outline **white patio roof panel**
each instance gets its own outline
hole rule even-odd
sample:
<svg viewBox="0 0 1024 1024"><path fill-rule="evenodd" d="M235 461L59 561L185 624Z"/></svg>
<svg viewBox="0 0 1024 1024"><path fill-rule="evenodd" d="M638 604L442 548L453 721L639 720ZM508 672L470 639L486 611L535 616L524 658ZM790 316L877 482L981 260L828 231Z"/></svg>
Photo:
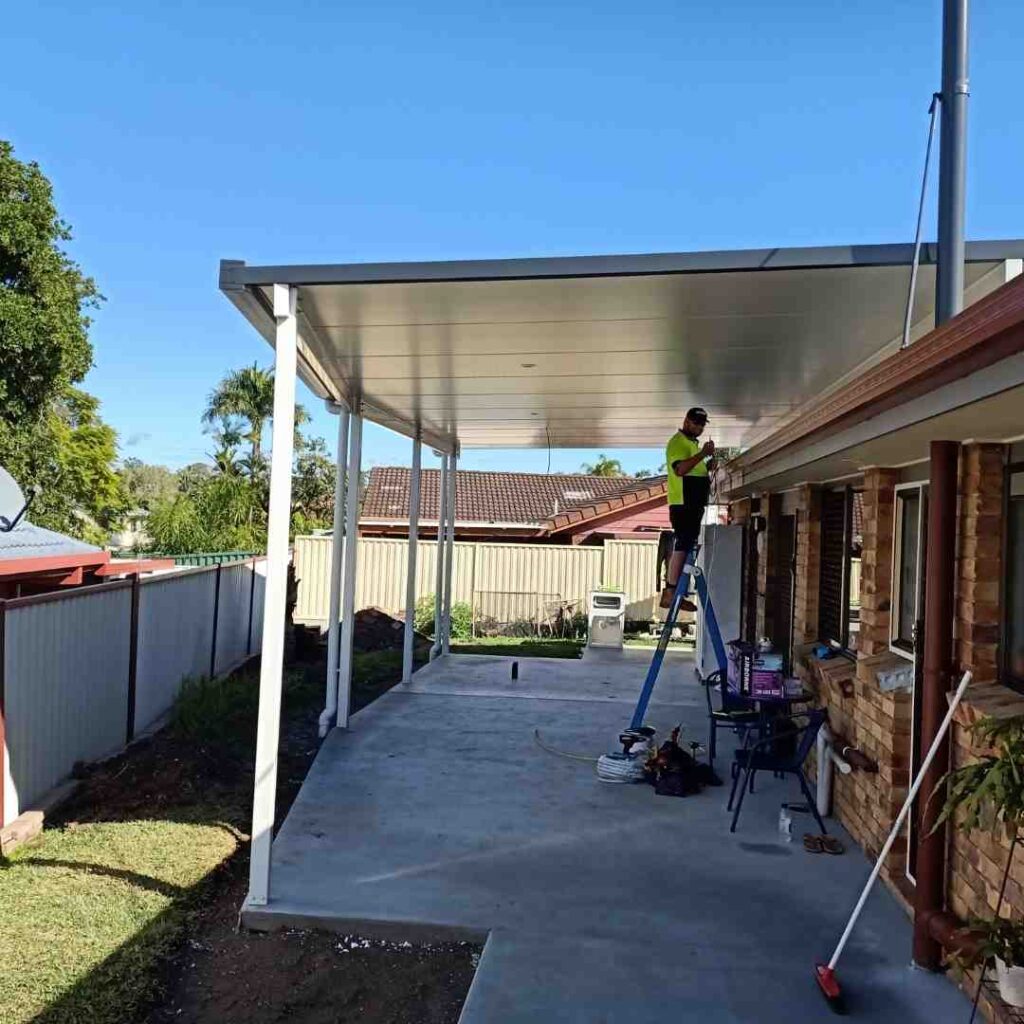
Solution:
<svg viewBox="0 0 1024 1024"><path fill-rule="evenodd" d="M661 446L690 404L708 407L717 443L748 446L821 391L889 350L902 331L911 246L896 246L414 264L258 267L226 260L221 266L221 288L272 342L271 289L276 282L299 288L300 373L322 398L361 399L367 418L408 434L419 424L426 440L437 446L584 447ZM1024 256L1024 241L970 243L967 285L986 292L1001 282L1002 260ZM934 293L934 249L925 246L916 301L916 319L930 326Z"/></svg>

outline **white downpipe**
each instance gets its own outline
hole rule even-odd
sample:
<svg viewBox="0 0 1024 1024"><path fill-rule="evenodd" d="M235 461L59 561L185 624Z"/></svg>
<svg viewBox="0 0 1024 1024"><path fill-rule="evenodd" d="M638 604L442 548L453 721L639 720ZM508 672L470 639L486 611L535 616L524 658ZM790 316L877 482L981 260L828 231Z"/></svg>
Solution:
<svg viewBox="0 0 1024 1024"><path fill-rule="evenodd" d="M327 669L325 687L325 706L319 718L319 737L324 738L334 723L337 710L341 587L344 555L345 491L345 473L348 443L349 412L346 407L328 403L328 409L339 416L337 442L336 475L330 573Z"/></svg>
<svg viewBox="0 0 1024 1024"><path fill-rule="evenodd" d="M406 591L405 625L403 651L403 683L410 683L413 672L415 623L416 585L418 530L420 506L421 460L422 445L418 436L413 439L412 461L410 487L409 534Z"/></svg>
<svg viewBox="0 0 1024 1024"><path fill-rule="evenodd" d="M834 970L861 913L871 890L911 808L926 775L945 737L956 710L972 679L971 672L965 671L958 687L951 700L946 714L909 790L903 806L899 813L839 941L828 964L829 969Z"/></svg>
<svg viewBox="0 0 1024 1024"><path fill-rule="evenodd" d="M273 289L273 313L276 321L275 342L275 375L265 592L250 860L249 902L254 905L266 905L270 895L271 851L278 755L287 588L297 353L297 288L274 284Z"/></svg>
<svg viewBox="0 0 1024 1024"><path fill-rule="evenodd" d="M339 664L337 694L337 726L346 729L349 721L354 644L354 621L356 597L358 540L359 484L361 469L362 425L361 406L357 403L351 411L349 455L346 477L346 536L343 581L342 627L339 646Z"/></svg>
<svg viewBox="0 0 1024 1024"><path fill-rule="evenodd" d="M449 458L447 526L445 544L443 620L443 627L441 639L441 652L444 656L450 653L452 581L454 554L455 515L457 470L458 454L454 451Z"/></svg>
<svg viewBox="0 0 1024 1024"><path fill-rule="evenodd" d="M429 653L429 660L433 661L441 651L442 637L442 613L445 545L445 520L448 506L447 497L448 489L447 485L449 456L443 452L441 459L440 479L438 497L438 522L436 555L435 592L434 640Z"/></svg>

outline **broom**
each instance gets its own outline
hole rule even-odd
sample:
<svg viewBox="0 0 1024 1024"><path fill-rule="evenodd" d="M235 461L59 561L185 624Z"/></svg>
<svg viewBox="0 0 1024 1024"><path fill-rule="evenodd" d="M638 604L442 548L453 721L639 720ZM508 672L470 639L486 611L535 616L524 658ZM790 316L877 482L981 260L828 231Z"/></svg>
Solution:
<svg viewBox="0 0 1024 1024"><path fill-rule="evenodd" d="M972 679L971 672L965 671L939 729L915 778L904 803L896 819L831 958L827 964L815 964L815 978L830 1007L837 1013L845 1013L845 1005L841 989L835 974L835 968L855 926L883 864L907 816L921 786L925 776L947 732L956 709Z"/></svg>

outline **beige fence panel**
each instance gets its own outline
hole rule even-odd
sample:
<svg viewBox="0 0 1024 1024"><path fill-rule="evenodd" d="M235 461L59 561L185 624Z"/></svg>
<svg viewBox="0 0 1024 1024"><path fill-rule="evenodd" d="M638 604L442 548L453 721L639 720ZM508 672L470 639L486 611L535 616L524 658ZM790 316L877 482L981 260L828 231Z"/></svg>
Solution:
<svg viewBox="0 0 1024 1024"><path fill-rule="evenodd" d="M657 541L609 541L605 543L605 562L602 582L607 585L621 588L627 596L626 620L645 621L655 618L659 595L656 591Z"/></svg>
<svg viewBox="0 0 1024 1024"><path fill-rule="evenodd" d="M538 545L478 544L474 590L491 593L556 595L563 601L574 605L574 611L583 608L589 592L601 584L603 556L602 549L597 547Z"/></svg>
<svg viewBox="0 0 1024 1024"><path fill-rule="evenodd" d="M293 553L294 572L298 585L297 603L293 615L294 621L301 623L326 622L328 617L331 552L331 536L302 536L295 538Z"/></svg>
<svg viewBox="0 0 1024 1024"><path fill-rule="evenodd" d="M459 542L455 546L453 574L453 601L464 602L497 618L506 619L510 608L530 607L530 618L537 617L534 598L541 598L545 604L559 600L583 611L588 593L603 583L624 588L630 601L627 618L646 619L654 617L656 604L655 581L656 543L652 541L608 541L604 547ZM357 608L377 606L397 616L404 610L407 540L399 538L360 538L358 559ZM295 622L324 625L328 619L330 537L299 537L295 539L294 557L299 583ZM417 599L434 593L436 541L420 541L417 562Z"/></svg>
<svg viewBox="0 0 1024 1024"><path fill-rule="evenodd" d="M359 538L356 603L358 609L375 606L397 616L404 611L408 541L398 538ZM293 548L298 590L294 621L305 624L326 624L329 614L330 537L297 537ZM453 581L453 601L470 603L472 599L474 564L478 545L460 542L454 545ZM420 540L417 554L417 600L432 594L435 588L436 556L437 541Z"/></svg>

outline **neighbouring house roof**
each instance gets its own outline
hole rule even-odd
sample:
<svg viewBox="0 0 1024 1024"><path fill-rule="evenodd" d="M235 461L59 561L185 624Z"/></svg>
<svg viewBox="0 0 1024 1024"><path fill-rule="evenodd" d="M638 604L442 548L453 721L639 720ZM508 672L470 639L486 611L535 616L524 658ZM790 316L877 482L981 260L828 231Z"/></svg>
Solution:
<svg viewBox="0 0 1024 1024"><path fill-rule="evenodd" d="M64 585L77 585L83 583L86 572L92 578L109 578L134 575L175 566L172 559L146 559L130 561L112 560L110 552L54 531L23 521L13 530L0 533L0 577L5 581L29 580Z"/></svg>
<svg viewBox="0 0 1024 1024"><path fill-rule="evenodd" d="M535 527L548 526L561 519L563 512L571 512L575 523L593 514L582 510L603 509L609 501L619 508L636 502L633 493L646 494L652 487L664 489L664 478L658 481L587 475L561 475L458 470L456 485L456 523L511 525ZM410 470L405 467L376 467L371 470L360 516L360 523L406 523L409 517ZM420 522L437 522L440 470L422 470Z"/></svg>
<svg viewBox="0 0 1024 1024"><path fill-rule="evenodd" d="M641 504L666 501L667 476L639 480L632 480L615 491L600 496L591 501L578 504L550 517L544 525L549 533L556 533L577 528L584 523L621 512Z"/></svg>
<svg viewBox="0 0 1024 1024"><path fill-rule="evenodd" d="M37 558L96 553L101 553L101 549L60 533L38 526L25 520L9 532L0 532L0 561L22 558Z"/></svg>

